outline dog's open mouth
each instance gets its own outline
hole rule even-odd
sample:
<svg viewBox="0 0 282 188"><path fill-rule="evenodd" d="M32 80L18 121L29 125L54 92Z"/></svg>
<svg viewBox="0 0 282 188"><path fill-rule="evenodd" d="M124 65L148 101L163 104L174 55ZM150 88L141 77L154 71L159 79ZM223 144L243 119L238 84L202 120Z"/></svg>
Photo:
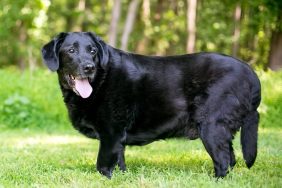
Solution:
<svg viewBox="0 0 282 188"><path fill-rule="evenodd" d="M77 78L72 75L69 75L69 76L71 83L72 84L70 84L72 88L75 93L83 98L88 98L91 94L93 90L91 84L90 86L89 79L91 78L78 78L77 76Z"/></svg>

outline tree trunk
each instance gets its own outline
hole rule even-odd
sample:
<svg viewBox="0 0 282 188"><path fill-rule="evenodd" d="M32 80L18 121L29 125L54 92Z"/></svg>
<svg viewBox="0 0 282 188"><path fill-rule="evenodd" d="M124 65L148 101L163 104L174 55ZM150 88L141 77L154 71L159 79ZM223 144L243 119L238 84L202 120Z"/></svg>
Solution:
<svg viewBox="0 0 282 188"><path fill-rule="evenodd" d="M73 20L76 20L72 14L66 14L65 17L66 22L66 26L65 30L68 31L73 31L75 25L75 21ZM66 5L68 10L72 10L76 8L76 6L75 2L71 1L67 1Z"/></svg>
<svg viewBox="0 0 282 188"><path fill-rule="evenodd" d="M236 57L238 54L239 46L240 30L241 11L241 6L239 2L236 6L234 14L234 21L235 25L234 27L233 42L232 51L232 55Z"/></svg>
<svg viewBox="0 0 282 188"><path fill-rule="evenodd" d="M18 28L19 32L19 40L20 44L18 45L19 49L19 53L16 55L18 55L17 59L18 63L18 67L19 67L21 71L24 71L26 67L26 59L25 57L27 56L22 56L25 51L25 45L27 38L27 30L23 21L20 21L19 24Z"/></svg>
<svg viewBox="0 0 282 188"><path fill-rule="evenodd" d="M282 67L282 31L273 31L272 33L271 42L269 58L269 68L275 71L281 69Z"/></svg>
<svg viewBox="0 0 282 188"><path fill-rule="evenodd" d="M138 6L140 1L141 0L132 0L130 3L128 11L125 25L124 30L122 37L121 44L121 49L126 51L127 49L128 43L128 39L130 34L132 30L136 15Z"/></svg>
<svg viewBox="0 0 282 188"><path fill-rule="evenodd" d="M154 19L157 21L160 21L161 20L164 9L164 0L158 0L157 3L158 7L157 5L155 13L154 15Z"/></svg>
<svg viewBox="0 0 282 188"><path fill-rule="evenodd" d="M90 17L92 16L92 11L91 9L93 6L92 2L86 0L85 3L84 18L81 25L81 30L84 31L88 31L89 26L93 24Z"/></svg>
<svg viewBox="0 0 282 188"><path fill-rule="evenodd" d="M84 13L86 9L86 1L84 0L79 0L78 4L76 9L79 11L79 15L77 19L76 18L76 23L74 29L74 31L82 31L83 26L83 22L85 18L84 17L85 14Z"/></svg>
<svg viewBox="0 0 282 188"><path fill-rule="evenodd" d="M195 52L195 48L196 32L196 16L197 0L187 0L187 26L188 34L186 50L188 53L192 53Z"/></svg>
<svg viewBox="0 0 282 188"><path fill-rule="evenodd" d="M120 16L121 8L121 0L115 0L114 3L112 10L112 17L108 34L109 38L109 45L114 46L112 47L116 47L116 43L118 28L118 24Z"/></svg>
<svg viewBox="0 0 282 188"><path fill-rule="evenodd" d="M152 27L151 26L150 15L150 0L143 0L142 10L143 8L142 15L142 21L143 21L145 26L144 31L144 35L143 37L138 44L137 47L136 51L139 53L145 54L147 49L146 47L147 47L149 40L148 36L149 38L150 33L148 33L148 28Z"/></svg>
<svg viewBox="0 0 282 188"><path fill-rule="evenodd" d="M280 24L282 17L282 10L281 10L278 15L277 20L276 30L274 30L272 31L272 35L270 43L269 64L269 68L276 71L282 68L282 35L281 22Z"/></svg>

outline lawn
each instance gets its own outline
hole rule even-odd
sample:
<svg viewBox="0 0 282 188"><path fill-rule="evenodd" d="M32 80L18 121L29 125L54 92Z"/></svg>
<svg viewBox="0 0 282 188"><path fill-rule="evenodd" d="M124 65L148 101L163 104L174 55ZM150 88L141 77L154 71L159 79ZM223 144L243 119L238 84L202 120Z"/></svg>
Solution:
<svg viewBox="0 0 282 188"><path fill-rule="evenodd" d="M175 139L159 141L143 147L127 147L126 154L127 172L123 173L116 169L111 181L96 172L95 165L99 143L95 140L88 139L74 131L67 119L67 115L63 104L61 94L57 85L56 76L46 71L40 70L33 73L27 72L23 74L11 69L7 70L0 70L0 114L0 187L135 187L282 187L282 128L281 124L282 118L282 72L275 73L271 72L258 72L262 82L263 92L263 100L260 108L261 120L259 131L259 145L257 161L250 170L246 168L242 157L238 134L234 141L235 152L237 159L237 163L235 167L226 178L217 180L213 176L213 165L200 140L192 141L181 139Z"/></svg>

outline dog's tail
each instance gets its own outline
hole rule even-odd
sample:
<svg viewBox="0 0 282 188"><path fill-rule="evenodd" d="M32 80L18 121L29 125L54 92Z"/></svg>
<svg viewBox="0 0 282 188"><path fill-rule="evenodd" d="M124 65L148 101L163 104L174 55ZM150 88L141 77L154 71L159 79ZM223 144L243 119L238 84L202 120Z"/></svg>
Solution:
<svg viewBox="0 0 282 188"><path fill-rule="evenodd" d="M243 154L243 157L248 168L251 168L255 161L257 154L257 145L258 129L258 125L259 115L257 111L254 111L249 114L248 114L244 120L244 124L241 129L241 142Z"/></svg>
<svg viewBox="0 0 282 188"><path fill-rule="evenodd" d="M251 168L254 163L256 159L257 153L257 148L258 132L259 114L257 111L257 109L259 105L261 100L260 85L259 80L255 80L258 81L256 85L257 87L252 90L252 100L251 109L250 113L246 115L246 116L243 120L243 125L241 128L241 143L242 147L243 157L248 168Z"/></svg>

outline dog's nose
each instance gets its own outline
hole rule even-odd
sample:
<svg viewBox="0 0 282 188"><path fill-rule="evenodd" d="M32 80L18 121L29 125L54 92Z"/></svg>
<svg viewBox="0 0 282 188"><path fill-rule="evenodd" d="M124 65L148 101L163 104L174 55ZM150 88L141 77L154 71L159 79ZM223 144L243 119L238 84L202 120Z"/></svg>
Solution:
<svg viewBox="0 0 282 188"><path fill-rule="evenodd" d="M85 73L93 73L95 69L95 66L92 64L88 64L84 65L83 69Z"/></svg>

